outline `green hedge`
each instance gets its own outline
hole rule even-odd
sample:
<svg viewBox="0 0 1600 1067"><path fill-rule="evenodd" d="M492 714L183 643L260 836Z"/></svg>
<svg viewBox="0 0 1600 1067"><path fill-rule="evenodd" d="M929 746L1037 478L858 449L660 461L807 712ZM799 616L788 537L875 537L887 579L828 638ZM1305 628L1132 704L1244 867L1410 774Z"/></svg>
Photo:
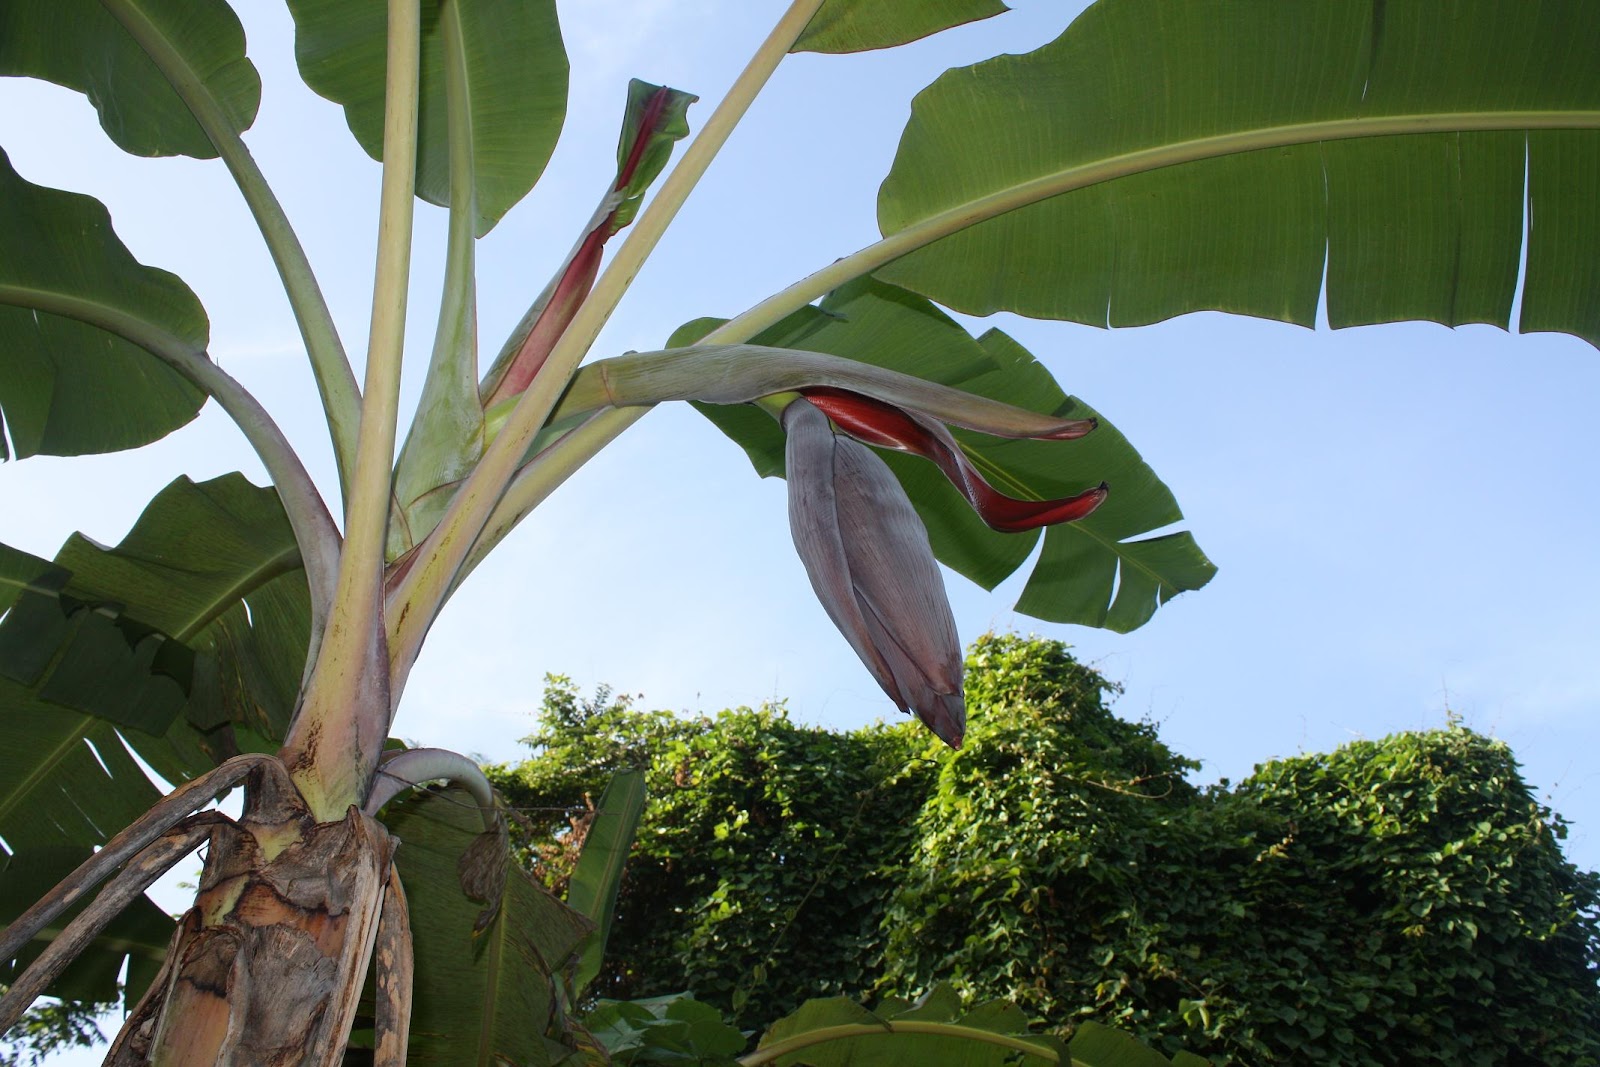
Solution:
<svg viewBox="0 0 1600 1067"><path fill-rule="evenodd" d="M1105 705L1110 686L1057 642L986 636L968 656L969 741L951 755L907 723L839 733L794 725L777 706L694 719L638 711L605 691L584 702L567 679L552 680L533 760L494 771L498 786L527 814L524 856L557 888L582 837L584 803L619 766L647 767L650 797L607 956L602 995L635 998L689 989L748 1027L772 1021L808 997L913 995L942 979L972 1000L1004 997L1065 1030L1089 1018L1128 1030L1169 1053L1184 1048L1225 1064L1600 1064L1600 880L1562 859L1563 821L1534 800L1506 746L1456 725L1265 764L1241 784L1197 791L1183 777L1198 765L1165 747L1152 726L1118 720Z"/></svg>

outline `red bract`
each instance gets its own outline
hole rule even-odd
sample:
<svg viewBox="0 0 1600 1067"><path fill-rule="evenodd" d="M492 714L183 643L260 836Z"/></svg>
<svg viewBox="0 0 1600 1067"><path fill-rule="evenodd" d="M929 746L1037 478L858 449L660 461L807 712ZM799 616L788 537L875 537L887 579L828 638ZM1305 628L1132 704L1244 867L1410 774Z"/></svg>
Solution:
<svg viewBox="0 0 1600 1067"><path fill-rule="evenodd" d="M1003 532L1019 532L1083 518L1092 513L1106 498L1109 488L1106 483L1071 497L1039 501L1015 499L994 488L978 473L948 429L938 421L864 395L830 387L803 389L802 394L846 433L868 444L918 455L935 463L988 526ZM1047 436L1051 440L1073 440L1094 430L1097 420L1089 419L1071 423L1060 432Z"/></svg>
<svg viewBox="0 0 1600 1067"><path fill-rule="evenodd" d="M637 176L645 185L661 167L657 164L646 176L638 173L646 154L663 136L675 140L677 136L663 131L670 122L681 121L681 111L697 98L691 95L657 86L644 100L636 119L636 125L611 190L610 209L604 208L571 254L559 278L548 292L547 302L512 360L482 402L486 409L525 391L589 294L595 282L607 241L632 221L638 203L625 199Z"/></svg>

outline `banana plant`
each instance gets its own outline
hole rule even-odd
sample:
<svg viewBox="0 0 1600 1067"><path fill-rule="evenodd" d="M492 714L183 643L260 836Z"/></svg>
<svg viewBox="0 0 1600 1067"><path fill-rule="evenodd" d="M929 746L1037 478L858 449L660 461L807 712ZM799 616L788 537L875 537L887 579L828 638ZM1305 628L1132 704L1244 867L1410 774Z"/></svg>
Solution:
<svg viewBox="0 0 1600 1067"><path fill-rule="evenodd" d="M301 77L342 109L353 136L382 166L379 237L361 381L309 258L246 141L262 92L238 18L223 0L0 0L0 74L44 79L86 94L111 140L130 153L220 159L250 210L292 306L335 456L338 496L319 486L269 410L208 356L209 319L181 279L135 261L93 199L29 183L0 155L0 408L13 458L132 449L174 431L210 400L236 422L273 481L265 491L237 477L170 485L114 548L75 538L54 561L0 552L0 710L7 722L0 818L10 868L55 888L30 903L5 879L1 1028L49 989L103 987L131 951L136 999L107 1063L334 1063L360 1045L379 1063L489 1061L553 1063L578 1041L563 992L590 942L590 921L541 894L507 863L502 812L470 759L392 742L406 684L437 614L477 565L562 484L656 405L691 402L746 452L759 474L787 474L794 540L819 598L888 700L958 747L963 728L959 649L935 560L989 588L1037 556L1017 606L1038 617L1129 631L1215 571L1180 520L1176 500L1121 435L1004 332L967 333L944 309L1132 326L1207 308L1313 324L1323 288L1334 326L1410 318L1509 325L1520 267L1522 330L1562 330L1600 345L1594 178L1600 159L1600 10L1587 0L1284 4L1279 0L1099 0L1050 45L948 72L919 95L877 203L881 236L728 319L691 309L658 351L595 352L602 326L773 72L791 52L851 53L894 47L1004 10L997 0L794 0L691 138L691 93L637 81L626 87L615 172L570 234L571 252L497 349L479 351L475 248L540 177L563 125L568 71L554 0L290 0ZM447 208L442 287L418 413L402 436L399 407L417 198ZM193 906L152 950L144 888L200 845L207 857ZM232 787L244 789L238 819L207 808ZM178 786L158 797L131 756Z"/></svg>

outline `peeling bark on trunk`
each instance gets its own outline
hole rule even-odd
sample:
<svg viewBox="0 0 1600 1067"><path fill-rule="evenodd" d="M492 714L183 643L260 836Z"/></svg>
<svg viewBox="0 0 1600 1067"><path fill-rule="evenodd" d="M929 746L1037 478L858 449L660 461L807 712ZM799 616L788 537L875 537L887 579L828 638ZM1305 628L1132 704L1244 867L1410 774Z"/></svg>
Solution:
<svg viewBox="0 0 1600 1067"><path fill-rule="evenodd" d="M352 808L341 822L316 823L284 775L254 774L247 788L246 811L240 822L215 829L194 907L182 918L160 975L128 1018L104 1062L109 1067L258 1067L298 1065L329 1067L340 1062L372 952L395 842L377 821Z"/></svg>

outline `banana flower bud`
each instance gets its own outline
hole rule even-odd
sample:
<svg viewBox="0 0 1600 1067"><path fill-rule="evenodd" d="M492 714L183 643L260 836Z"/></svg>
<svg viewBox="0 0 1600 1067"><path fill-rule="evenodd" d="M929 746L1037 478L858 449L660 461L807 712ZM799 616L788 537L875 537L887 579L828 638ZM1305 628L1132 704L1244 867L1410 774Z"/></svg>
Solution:
<svg viewBox="0 0 1600 1067"><path fill-rule="evenodd" d="M961 651L954 621L925 528L896 477L870 447L836 432L825 413L805 399L793 401L783 412L791 533L814 589L825 610L891 700L903 711L912 712L951 748L960 748L965 729Z"/></svg>

